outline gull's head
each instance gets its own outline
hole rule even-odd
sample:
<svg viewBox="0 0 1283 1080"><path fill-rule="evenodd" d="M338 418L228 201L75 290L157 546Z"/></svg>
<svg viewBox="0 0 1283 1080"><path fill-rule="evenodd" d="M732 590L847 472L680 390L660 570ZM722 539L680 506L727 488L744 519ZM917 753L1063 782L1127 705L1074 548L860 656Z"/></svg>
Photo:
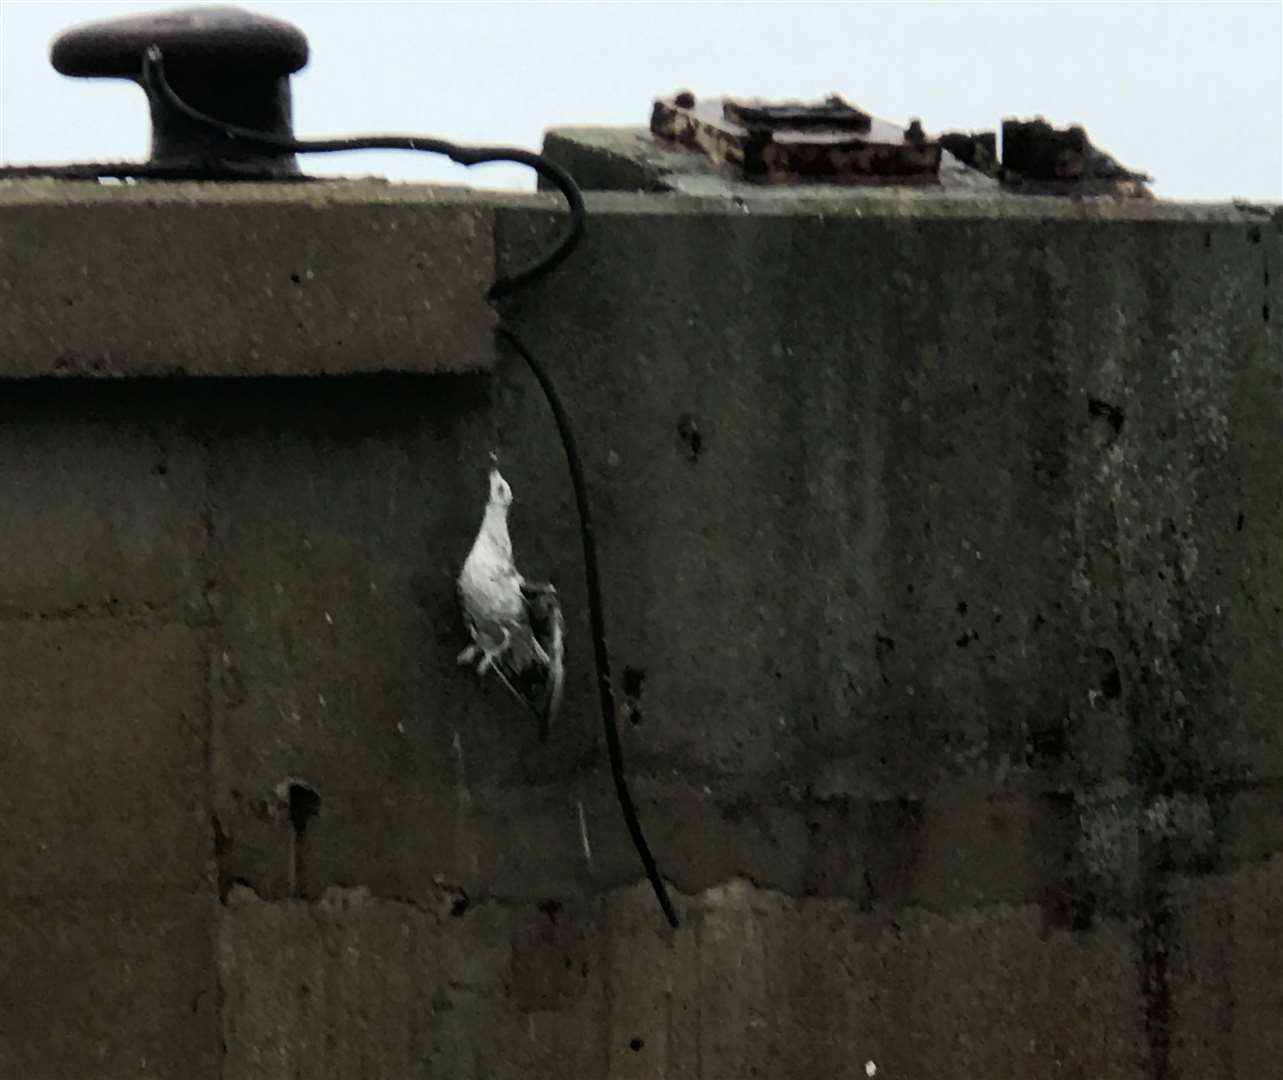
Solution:
<svg viewBox="0 0 1283 1080"><path fill-rule="evenodd" d="M491 468L489 475L489 505L501 507L505 509L509 507L513 500L512 492L508 483L502 476L497 468Z"/></svg>

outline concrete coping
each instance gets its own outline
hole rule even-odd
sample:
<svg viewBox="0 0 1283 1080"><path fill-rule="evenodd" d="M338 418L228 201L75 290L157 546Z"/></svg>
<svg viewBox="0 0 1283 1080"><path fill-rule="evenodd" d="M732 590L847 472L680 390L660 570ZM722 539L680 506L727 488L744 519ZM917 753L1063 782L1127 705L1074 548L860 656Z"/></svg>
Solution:
<svg viewBox="0 0 1283 1080"><path fill-rule="evenodd" d="M114 184L25 179L0 182L0 378L176 376L309 376L383 372L437 374L487 370L494 363L494 311L484 295L496 272L496 218L500 213L553 211L557 196L363 180L265 184L172 183ZM1279 207L945 193L893 188L822 189L722 187L699 193L590 192L590 216L728 216L747 221L763 217L1026 221L1235 221L1283 227ZM574 273L573 259L559 273Z"/></svg>
<svg viewBox="0 0 1283 1080"><path fill-rule="evenodd" d="M343 374L382 371L446 373L485 369L492 365L494 313L484 296L494 275L494 200L467 190L358 181L264 184L162 183L112 185L48 180L0 181L0 377L234 376Z"/></svg>

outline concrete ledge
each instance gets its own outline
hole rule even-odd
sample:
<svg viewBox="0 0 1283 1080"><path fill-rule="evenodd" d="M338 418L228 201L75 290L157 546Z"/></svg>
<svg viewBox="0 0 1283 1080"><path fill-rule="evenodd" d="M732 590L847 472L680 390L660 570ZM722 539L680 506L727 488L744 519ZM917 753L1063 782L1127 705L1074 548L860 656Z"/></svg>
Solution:
<svg viewBox="0 0 1283 1080"><path fill-rule="evenodd" d="M493 313L483 296L494 275L492 210L485 197L457 189L358 182L262 185L166 184L115 186L48 181L0 182L0 377L198 375L312 375L383 371L434 373L485 369L492 364Z"/></svg>
<svg viewBox="0 0 1283 1080"><path fill-rule="evenodd" d="M557 206L555 197L488 193L426 185L391 185L369 181L234 185L185 183L114 185L36 180L0 182L0 378L55 376L306 376L382 372L441 373L486 370L493 366L493 313L484 295L495 274L495 218L502 208L536 211ZM692 172L673 197L610 193L591 199L593 215L704 218L745 214L792 217L1034 220L1251 222L1268 227L1270 219L1231 207L1081 201L903 189L840 189L821 185L782 188L728 183L713 173ZM556 223L551 213L530 216L533 253ZM618 186L657 187L639 174ZM560 145L550 132L549 150Z"/></svg>

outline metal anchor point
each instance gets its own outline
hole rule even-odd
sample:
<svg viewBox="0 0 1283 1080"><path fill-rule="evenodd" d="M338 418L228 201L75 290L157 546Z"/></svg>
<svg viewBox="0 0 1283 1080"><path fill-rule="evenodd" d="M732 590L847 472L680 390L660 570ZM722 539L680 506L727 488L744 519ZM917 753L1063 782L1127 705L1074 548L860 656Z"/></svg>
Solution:
<svg viewBox="0 0 1283 1080"><path fill-rule="evenodd" d="M166 78L180 97L197 109L226 123L293 139L290 75L305 66L309 55L306 36L293 25L227 5L183 9L85 24L62 33L53 43L50 62L57 71L68 76L122 78L142 84L143 53L151 46L160 46L165 62ZM270 179L298 177L300 170L295 156L229 140L173 110L166 102L149 95L152 124L150 168L216 179Z"/></svg>

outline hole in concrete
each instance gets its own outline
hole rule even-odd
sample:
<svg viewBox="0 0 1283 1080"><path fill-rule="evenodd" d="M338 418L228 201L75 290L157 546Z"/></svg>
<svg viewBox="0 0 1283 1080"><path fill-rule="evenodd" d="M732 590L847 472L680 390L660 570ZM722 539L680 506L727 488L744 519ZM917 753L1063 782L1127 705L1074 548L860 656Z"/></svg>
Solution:
<svg viewBox="0 0 1283 1080"><path fill-rule="evenodd" d="M1265 322L1270 322L1270 307L1268 303L1262 305L1262 315Z"/></svg>
<svg viewBox="0 0 1283 1080"><path fill-rule="evenodd" d="M628 697L639 698L642 694L646 672L643 668L625 667L623 674L623 690Z"/></svg>
<svg viewBox="0 0 1283 1080"><path fill-rule="evenodd" d="M469 901L466 895L462 895L455 898L451 903L449 911L452 917L460 917L466 912L469 906Z"/></svg>
<svg viewBox="0 0 1283 1080"><path fill-rule="evenodd" d="M276 795L285 803L292 830L289 853L289 894L298 897L303 895L305 836L309 821L320 812L321 798L318 792L306 784L293 780L286 780L276 786Z"/></svg>
<svg viewBox="0 0 1283 1080"><path fill-rule="evenodd" d="M1247 236L1250 243L1257 244L1261 241L1261 231L1258 225L1251 225L1247 232Z"/></svg>
<svg viewBox="0 0 1283 1080"><path fill-rule="evenodd" d="M287 788L288 811L290 822L297 838L301 841L310 819L319 813L321 798L318 792L303 783L291 782Z"/></svg>
<svg viewBox="0 0 1283 1080"><path fill-rule="evenodd" d="M886 669L886 662L888 657L894 650L894 640L888 636L875 633L875 658L879 668L879 672L884 685L890 686L891 682Z"/></svg>
<svg viewBox="0 0 1283 1080"><path fill-rule="evenodd" d="M1091 416L1105 419L1116 436L1121 430L1125 421L1125 415L1124 410L1117 406L1099 399L1092 398L1087 401Z"/></svg>
<svg viewBox="0 0 1283 1080"><path fill-rule="evenodd" d="M622 682L622 689L624 698L623 711L633 725L639 725L642 721L642 713L640 705L640 700L643 692L646 673L644 669L629 666L624 668Z"/></svg>
<svg viewBox="0 0 1283 1080"><path fill-rule="evenodd" d="M967 602L959 600L956 606L957 613L960 615L966 615L968 611L968 607Z"/></svg>
<svg viewBox="0 0 1283 1080"><path fill-rule="evenodd" d="M684 446L686 459L694 464L702 453L703 436L694 418L689 414L684 414L679 418L677 430L679 437Z"/></svg>
<svg viewBox="0 0 1283 1080"><path fill-rule="evenodd" d="M1106 700L1114 700L1120 697L1122 688L1120 671L1115 656L1110 650L1098 647L1096 651L1099 664L1100 675L1099 684L1100 692Z"/></svg>
<svg viewBox="0 0 1283 1080"><path fill-rule="evenodd" d="M1245 524L1245 515L1241 512L1237 515L1236 524L1236 531L1240 532L1243 531Z"/></svg>
<svg viewBox="0 0 1283 1080"><path fill-rule="evenodd" d="M548 899L540 902L537 906L539 911L548 917L549 920L555 924L557 916L562 909L562 905L558 900Z"/></svg>
<svg viewBox="0 0 1283 1080"><path fill-rule="evenodd" d="M1063 762L1068 753L1068 734L1062 723L1049 727L1033 730L1027 735L1026 764L1032 768L1054 767Z"/></svg>
<svg viewBox="0 0 1283 1080"><path fill-rule="evenodd" d="M290 275L290 279L293 284L297 285L301 284L301 278L300 274L296 272L292 272Z"/></svg>
<svg viewBox="0 0 1283 1080"><path fill-rule="evenodd" d="M644 1040L639 1037L634 1037L629 1041L629 1046L632 1051L638 1052L644 1048Z"/></svg>

